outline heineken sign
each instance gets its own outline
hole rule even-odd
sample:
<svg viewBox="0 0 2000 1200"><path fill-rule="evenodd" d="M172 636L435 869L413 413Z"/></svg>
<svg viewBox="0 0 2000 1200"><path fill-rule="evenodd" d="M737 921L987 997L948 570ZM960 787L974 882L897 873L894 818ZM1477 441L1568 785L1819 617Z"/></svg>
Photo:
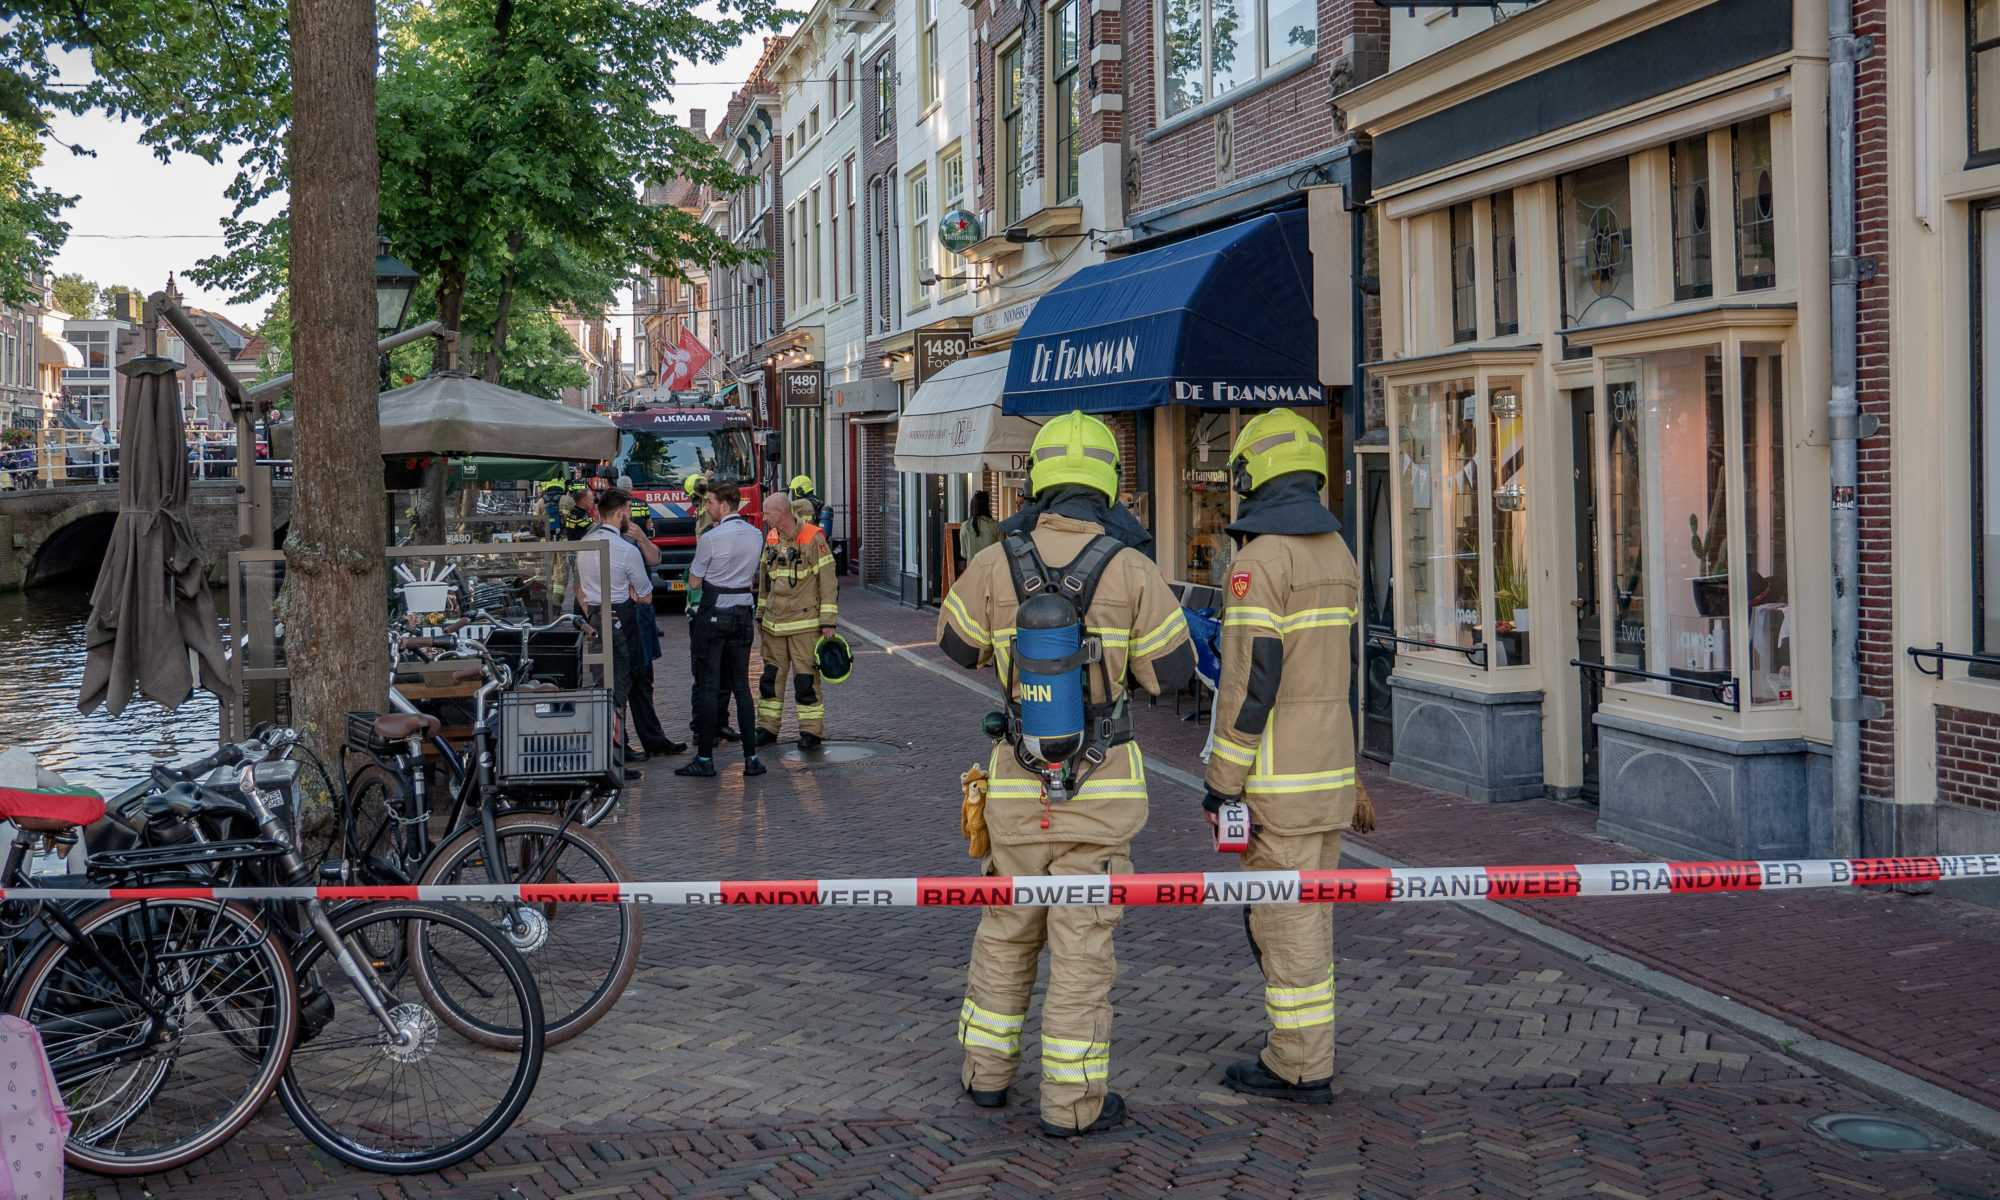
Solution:
<svg viewBox="0 0 2000 1200"><path fill-rule="evenodd" d="M968 248L985 238L978 216L964 208L955 208L946 212L940 219L938 229L938 240L945 249L955 254L961 254Z"/></svg>

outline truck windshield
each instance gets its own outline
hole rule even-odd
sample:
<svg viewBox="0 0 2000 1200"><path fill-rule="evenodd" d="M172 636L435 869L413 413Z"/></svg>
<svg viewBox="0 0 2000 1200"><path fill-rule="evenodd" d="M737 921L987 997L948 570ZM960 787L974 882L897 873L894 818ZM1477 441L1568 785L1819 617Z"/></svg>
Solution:
<svg viewBox="0 0 2000 1200"><path fill-rule="evenodd" d="M749 483L755 479L755 462L750 430L740 427L694 433L660 433L624 430L616 474L629 476L634 486L680 490L688 473L700 473L715 482Z"/></svg>

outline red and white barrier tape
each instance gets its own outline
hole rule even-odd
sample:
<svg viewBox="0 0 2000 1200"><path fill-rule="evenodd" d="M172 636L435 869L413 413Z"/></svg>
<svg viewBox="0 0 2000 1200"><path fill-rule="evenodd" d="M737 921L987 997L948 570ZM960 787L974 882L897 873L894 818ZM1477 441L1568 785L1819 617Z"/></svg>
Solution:
<svg viewBox="0 0 2000 1200"><path fill-rule="evenodd" d="M438 902L624 902L679 906L730 905L848 907L981 906L1215 905L1657 896L1690 893L1813 889L2000 877L2000 854L1876 859L1679 862L1120 875L666 882L608 884L249 888L153 887L92 889L0 888L4 900L45 901L114 899L411 900Z"/></svg>

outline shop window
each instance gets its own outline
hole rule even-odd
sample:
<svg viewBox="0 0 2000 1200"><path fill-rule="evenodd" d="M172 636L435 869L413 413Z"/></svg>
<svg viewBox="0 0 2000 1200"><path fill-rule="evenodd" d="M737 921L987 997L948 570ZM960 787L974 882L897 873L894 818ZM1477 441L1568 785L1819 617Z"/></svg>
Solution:
<svg viewBox="0 0 2000 1200"><path fill-rule="evenodd" d="M1063 0L1049 14L1051 43L1049 57L1050 91L1054 100L1050 132L1052 143L1050 160L1057 203L1077 197L1079 191L1080 131L1083 113L1080 65L1081 60L1080 23L1082 16L1082 0Z"/></svg>
<svg viewBox="0 0 2000 1200"><path fill-rule="evenodd" d="M1005 224L1012 225L1028 215L1029 208L1026 202L1026 164L1032 158L1029 126L1024 116L1023 95L1023 46L1018 42L1000 56L999 83L1003 164L1002 181L1002 216Z"/></svg>
<svg viewBox="0 0 2000 1200"><path fill-rule="evenodd" d="M1975 640L1975 652L1989 655L2000 654L2000 202L1978 209L1974 232L1974 261L1972 275L1973 331L1976 349L1973 364L1974 401L1971 414ZM1988 674L1989 668L1974 667L1975 673Z"/></svg>
<svg viewBox="0 0 2000 1200"><path fill-rule="evenodd" d="M1772 167L1773 157L1770 121L1767 116L1733 126L1731 135L1736 183L1736 265L1738 291L1769 289L1776 285L1775 258L1776 235Z"/></svg>
<svg viewBox="0 0 2000 1200"><path fill-rule="evenodd" d="M877 62L874 68L876 97L875 128L875 139L879 141L889 136L894 129L895 87L894 61L886 56Z"/></svg>
<svg viewBox="0 0 2000 1200"><path fill-rule="evenodd" d="M910 304L913 308L929 301L931 288L921 281L932 272L930 189L928 174L920 170L908 176L909 263L910 271Z"/></svg>
<svg viewBox="0 0 2000 1200"><path fill-rule="evenodd" d="M1710 207L1711 194L1707 135L1700 134L1673 142L1669 148L1671 174L1673 259L1676 301L1710 297L1713 292Z"/></svg>
<svg viewBox="0 0 2000 1200"><path fill-rule="evenodd" d="M1473 224L1473 204L1468 201L1451 206L1448 214L1451 311L1454 342L1474 341L1477 337L1476 273Z"/></svg>
<svg viewBox="0 0 2000 1200"><path fill-rule="evenodd" d="M1186 582L1219 587L1226 581L1234 544L1223 529L1231 520L1232 494L1227 462L1233 442L1232 411L1224 409L1190 409L1186 417L1187 441L1184 451L1181 526L1187 538L1183 569Z"/></svg>
<svg viewBox="0 0 2000 1200"><path fill-rule="evenodd" d="M1480 509L1479 398L1472 379L1420 384L1398 390L1400 498L1403 545L1401 628L1406 636L1447 646L1472 646L1480 642ZM1460 655L1411 646L1405 652L1462 662Z"/></svg>
<svg viewBox="0 0 2000 1200"><path fill-rule="evenodd" d="M1968 157L1976 162L1991 161L2000 154L2000 0L1966 0L1967 42Z"/></svg>
<svg viewBox="0 0 2000 1200"><path fill-rule="evenodd" d="M927 109L938 101L941 95L941 89L937 0L919 0L918 15L920 26L920 85L919 102L921 109Z"/></svg>
<svg viewBox="0 0 2000 1200"><path fill-rule="evenodd" d="M1633 310L1631 207L1629 175L1625 158L1566 174L1558 179L1562 300L1565 326L1571 328L1604 324L1625 319Z"/></svg>
<svg viewBox="0 0 2000 1200"><path fill-rule="evenodd" d="M1774 343L1745 343L1740 354L1743 456L1745 589L1748 622L1749 700L1754 705L1789 702L1793 700L1788 587L1788 534L1785 495L1786 438L1783 412L1782 347Z"/></svg>
<svg viewBox="0 0 2000 1200"><path fill-rule="evenodd" d="M1491 198L1493 285L1496 336L1510 335L1519 332L1518 269L1516 218L1514 199L1512 192L1502 192Z"/></svg>
<svg viewBox="0 0 2000 1200"><path fill-rule="evenodd" d="M1161 7L1160 38L1164 51L1160 56L1162 120L1204 105L1256 80L1310 52L1317 43L1317 6L1313 0L1169 0Z"/></svg>
<svg viewBox="0 0 2000 1200"><path fill-rule="evenodd" d="M1727 682L1734 677L1731 649L1732 584L1722 350L1717 345L1609 359L1604 366L1609 484L1610 595L1604 599L1613 615L1611 663L1691 680L1684 684L1613 675L1613 683L1700 700L1715 700L1714 692L1699 684Z"/></svg>
<svg viewBox="0 0 2000 1200"><path fill-rule="evenodd" d="M1530 619L1529 614L1530 566L1528 555L1527 441L1524 408L1519 379L1493 379L1486 392L1492 505L1491 565L1493 585L1493 614L1497 655L1494 666L1522 665L1529 662Z"/></svg>

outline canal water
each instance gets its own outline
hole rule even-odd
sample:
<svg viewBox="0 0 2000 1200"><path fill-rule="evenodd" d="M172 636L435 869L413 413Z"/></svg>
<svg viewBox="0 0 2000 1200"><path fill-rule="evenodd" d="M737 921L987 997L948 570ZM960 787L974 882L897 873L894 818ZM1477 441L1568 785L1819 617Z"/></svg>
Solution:
<svg viewBox="0 0 2000 1200"><path fill-rule="evenodd" d="M172 713L149 700L134 699L117 718L101 707L88 717L78 713L77 704L86 656L84 634L90 609L88 585L56 584L24 593L0 593L0 748L25 745L36 753L42 764L64 775L68 781L112 794L141 779L152 764L196 757L215 748L220 725L216 697L200 689Z"/></svg>

